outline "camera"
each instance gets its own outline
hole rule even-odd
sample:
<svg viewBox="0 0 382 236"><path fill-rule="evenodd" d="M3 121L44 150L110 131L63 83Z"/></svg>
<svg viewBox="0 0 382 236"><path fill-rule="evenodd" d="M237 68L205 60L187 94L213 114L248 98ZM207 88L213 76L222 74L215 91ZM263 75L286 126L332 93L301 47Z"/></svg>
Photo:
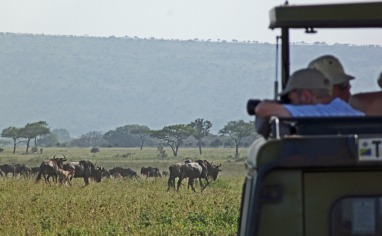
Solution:
<svg viewBox="0 0 382 236"><path fill-rule="evenodd" d="M255 109L257 106L261 101L262 100L256 99L250 99L249 101L248 99L247 106L247 113L250 115L256 115L255 113Z"/></svg>

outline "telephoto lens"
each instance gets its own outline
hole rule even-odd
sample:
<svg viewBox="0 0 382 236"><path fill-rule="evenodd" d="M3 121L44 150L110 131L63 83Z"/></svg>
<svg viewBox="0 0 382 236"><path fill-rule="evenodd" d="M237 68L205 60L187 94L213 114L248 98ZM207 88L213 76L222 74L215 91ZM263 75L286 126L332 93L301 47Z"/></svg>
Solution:
<svg viewBox="0 0 382 236"><path fill-rule="evenodd" d="M255 113L255 109L257 105L262 101L258 99L250 99L249 101L248 99L247 106L247 111L249 115L256 115Z"/></svg>

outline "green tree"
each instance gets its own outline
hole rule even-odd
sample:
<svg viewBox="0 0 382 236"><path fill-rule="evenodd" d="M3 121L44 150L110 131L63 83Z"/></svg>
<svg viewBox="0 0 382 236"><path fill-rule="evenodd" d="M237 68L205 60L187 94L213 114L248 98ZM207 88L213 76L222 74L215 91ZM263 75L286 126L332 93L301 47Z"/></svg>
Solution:
<svg viewBox="0 0 382 236"><path fill-rule="evenodd" d="M154 144L153 139L151 139L149 135L150 133L145 134L145 130L149 128L148 127L135 124L131 125L127 125L120 127L118 127L114 130L107 131L103 136L104 141L108 141L107 142L110 146L121 147L140 147L142 144L142 142L147 145L149 143Z"/></svg>
<svg viewBox="0 0 382 236"><path fill-rule="evenodd" d="M146 126L138 125L132 125L131 124L130 129L131 134L133 134L139 137L140 141L140 150L144 149L143 148L143 146L147 138L150 134L151 133L150 129Z"/></svg>
<svg viewBox="0 0 382 236"><path fill-rule="evenodd" d="M256 133L254 127L253 122L246 122L242 120L237 120L239 121L231 121L227 123L224 127L224 128L219 131L219 134L224 135L228 135L235 143L236 150L235 154L237 158L238 156L238 149L242 138L257 134Z"/></svg>
<svg viewBox="0 0 382 236"><path fill-rule="evenodd" d="M82 139L86 140L87 146L90 147L97 147L99 143L103 137L103 135L101 131L91 131L81 136Z"/></svg>
<svg viewBox="0 0 382 236"><path fill-rule="evenodd" d="M187 125L182 124L178 124L178 125L165 126L162 130L155 130L151 132L151 136L158 139L166 141L166 145L170 146L173 152L173 155L176 157L178 154L179 147L182 145L183 140L188 138L192 133L193 132L193 128Z"/></svg>
<svg viewBox="0 0 382 236"><path fill-rule="evenodd" d="M47 134L39 138L37 142L38 146L52 147L57 146L60 142L58 137L54 132Z"/></svg>
<svg viewBox="0 0 382 236"><path fill-rule="evenodd" d="M13 139L13 154L15 154L17 144L21 142L19 139L21 138L20 136L21 128L17 128L12 126L7 128L6 128L2 130L1 136L6 138L10 138Z"/></svg>
<svg viewBox="0 0 382 236"><path fill-rule="evenodd" d="M56 135L56 138L57 136L59 142L65 142L70 141L71 138L70 135L69 131L65 129L61 128L57 129L54 129L50 132L55 135Z"/></svg>
<svg viewBox="0 0 382 236"><path fill-rule="evenodd" d="M199 118L194 121L190 123L190 125L193 129L192 135L197 141L198 146L200 155L202 155L202 149L201 149L203 141L203 138L209 135L210 129L212 127L212 123L210 121Z"/></svg>
<svg viewBox="0 0 382 236"><path fill-rule="evenodd" d="M27 145L26 150L26 152L27 154L30 146L30 142L33 138L35 146L37 146L37 137L45 135L50 133L50 128L48 128L48 125L46 121L37 121L39 122L32 123L28 123L25 127L21 128L20 133L20 137L23 138L27 139L26 143Z"/></svg>

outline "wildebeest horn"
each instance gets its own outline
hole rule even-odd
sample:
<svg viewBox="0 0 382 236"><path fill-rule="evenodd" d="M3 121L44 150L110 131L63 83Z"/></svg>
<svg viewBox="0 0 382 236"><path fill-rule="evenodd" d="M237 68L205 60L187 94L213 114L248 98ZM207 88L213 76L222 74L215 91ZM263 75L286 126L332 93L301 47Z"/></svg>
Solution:
<svg viewBox="0 0 382 236"><path fill-rule="evenodd" d="M61 160L66 161L67 160L66 156L63 154L61 154L65 157Z"/></svg>

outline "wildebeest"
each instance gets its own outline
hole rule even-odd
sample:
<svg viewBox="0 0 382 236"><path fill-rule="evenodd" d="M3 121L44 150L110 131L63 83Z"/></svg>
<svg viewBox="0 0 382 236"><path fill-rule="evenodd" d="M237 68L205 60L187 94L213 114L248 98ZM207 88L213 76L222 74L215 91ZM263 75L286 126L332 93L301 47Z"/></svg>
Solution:
<svg viewBox="0 0 382 236"><path fill-rule="evenodd" d="M37 175L39 173L40 169L39 165L38 167L31 167L31 173Z"/></svg>
<svg viewBox="0 0 382 236"><path fill-rule="evenodd" d="M26 166L24 165L26 164L16 164L15 167L15 175L16 177L19 173L19 175L24 177L25 178L29 178L32 172L31 168Z"/></svg>
<svg viewBox="0 0 382 236"><path fill-rule="evenodd" d="M205 161L201 160L198 160L198 161L190 163L186 163L182 165L181 164L180 173L180 177L178 181L177 190L179 191L180 186L181 182L184 178L188 178L188 188L191 187L191 188L195 193L195 189L193 185L194 181L194 179L199 179L200 186L202 192L204 189L209 183L207 176L207 167ZM202 180L203 178L207 182L206 185L203 185Z"/></svg>
<svg viewBox="0 0 382 236"><path fill-rule="evenodd" d="M175 179L181 177L181 166L185 164L183 163L177 163L170 166L169 167L169 172L168 187L167 191L169 191L170 187L176 188L175 187Z"/></svg>
<svg viewBox="0 0 382 236"><path fill-rule="evenodd" d="M150 166L148 167L142 167L141 170L141 175L145 175L147 177L145 178L152 177L162 177L160 173L159 168L154 167L150 167Z"/></svg>
<svg viewBox="0 0 382 236"><path fill-rule="evenodd" d="M82 160L78 162L70 162L66 163L63 165L63 169L67 171L74 170L74 178L83 178L85 183L85 186L89 185L89 178L93 179L97 182L101 182L102 177L103 173L100 167L96 167L93 163L89 161Z"/></svg>
<svg viewBox="0 0 382 236"><path fill-rule="evenodd" d="M167 171L162 171L162 175L165 177L169 176L169 172Z"/></svg>
<svg viewBox="0 0 382 236"><path fill-rule="evenodd" d="M67 171L62 169L58 169L57 172L59 181L61 185L64 184L69 183L70 187L72 185L71 183L71 179L73 178L75 170L71 170Z"/></svg>
<svg viewBox="0 0 382 236"><path fill-rule="evenodd" d="M16 169L14 165L4 164L2 165L0 165L0 169L4 174L7 178L8 177L8 173L11 173L14 178L16 174Z"/></svg>
<svg viewBox="0 0 382 236"><path fill-rule="evenodd" d="M120 173L116 172L117 173L112 174L113 178L116 179L122 179L123 178Z"/></svg>
<svg viewBox="0 0 382 236"><path fill-rule="evenodd" d="M128 177L133 178L131 177L139 178L139 177L135 171L129 168L115 167L111 169L109 169L110 174L114 176L116 174L114 173L118 173L123 177Z"/></svg>
<svg viewBox="0 0 382 236"><path fill-rule="evenodd" d="M216 180L218 175L220 171L223 171L219 168L221 165L222 164L218 165L213 165L211 162L211 164L207 166L208 170L208 177L211 177L215 182Z"/></svg>
<svg viewBox="0 0 382 236"><path fill-rule="evenodd" d="M55 156L51 159L45 160L41 163L39 172L36 178L36 184L41 178L41 176L43 176L45 180L45 182L50 184L49 178L52 177L56 183L57 181L57 170L63 168L63 162L67 160L65 156L63 157L65 158L55 158Z"/></svg>

